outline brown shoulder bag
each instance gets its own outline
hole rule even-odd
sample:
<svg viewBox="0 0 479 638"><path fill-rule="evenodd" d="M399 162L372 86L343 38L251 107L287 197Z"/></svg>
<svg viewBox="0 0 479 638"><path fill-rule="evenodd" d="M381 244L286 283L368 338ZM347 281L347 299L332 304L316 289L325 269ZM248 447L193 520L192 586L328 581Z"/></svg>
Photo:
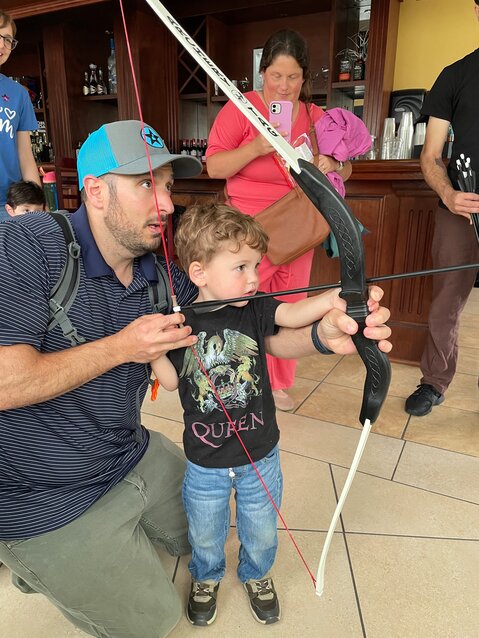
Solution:
<svg viewBox="0 0 479 638"><path fill-rule="evenodd" d="M257 214L255 218L262 225L269 237L267 256L273 265L287 264L319 245L328 237L330 230L328 223L298 185L293 182L292 177L278 164L288 184L292 185L292 189L283 197ZM314 161L316 164L319 153L315 129L308 107L307 108L309 118L311 123L310 136L313 148Z"/></svg>

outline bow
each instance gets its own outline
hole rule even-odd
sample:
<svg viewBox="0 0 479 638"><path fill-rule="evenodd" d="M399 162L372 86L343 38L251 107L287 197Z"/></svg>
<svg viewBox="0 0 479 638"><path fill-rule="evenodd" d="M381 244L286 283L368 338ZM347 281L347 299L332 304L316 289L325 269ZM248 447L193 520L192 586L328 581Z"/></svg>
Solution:
<svg viewBox="0 0 479 638"><path fill-rule="evenodd" d="M365 258L359 225L347 204L333 188L327 178L313 165L303 159L230 81L196 43L158 0L145 0L161 20L197 62L268 141L289 166L297 182L308 197L327 220L338 244L341 269L341 296L346 302L348 314L357 321L360 330L352 337L367 372L359 421L364 426L354 458L327 535L318 570L316 593L321 596L324 586L324 568L327 554L335 527L361 457L371 428L378 416L388 390L391 372L389 360L379 349L375 342L364 337L363 331L366 325L368 292L365 274Z"/></svg>

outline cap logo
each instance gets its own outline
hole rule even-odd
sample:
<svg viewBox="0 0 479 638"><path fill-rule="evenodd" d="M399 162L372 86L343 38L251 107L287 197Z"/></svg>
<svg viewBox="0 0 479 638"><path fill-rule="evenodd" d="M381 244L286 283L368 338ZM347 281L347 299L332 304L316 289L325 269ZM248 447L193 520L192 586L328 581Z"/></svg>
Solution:
<svg viewBox="0 0 479 638"><path fill-rule="evenodd" d="M155 130L149 127L145 126L141 131L141 136L146 143L150 146L154 148L164 148L164 143L162 139Z"/></svg>

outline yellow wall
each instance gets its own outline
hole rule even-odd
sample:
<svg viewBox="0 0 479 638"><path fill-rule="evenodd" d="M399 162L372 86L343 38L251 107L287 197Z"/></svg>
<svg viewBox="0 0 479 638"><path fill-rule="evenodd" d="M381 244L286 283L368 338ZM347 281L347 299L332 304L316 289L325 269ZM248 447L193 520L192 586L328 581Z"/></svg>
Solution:
<svg viewBox="0 0 479 638"><path fill-rule="evenodd" d="M474 12L474 0L403 0L400 6L400 13L394 81L394 90L413 88L421 88L430 89L438 74L444 67L479 47L479 25Z"/></svg>

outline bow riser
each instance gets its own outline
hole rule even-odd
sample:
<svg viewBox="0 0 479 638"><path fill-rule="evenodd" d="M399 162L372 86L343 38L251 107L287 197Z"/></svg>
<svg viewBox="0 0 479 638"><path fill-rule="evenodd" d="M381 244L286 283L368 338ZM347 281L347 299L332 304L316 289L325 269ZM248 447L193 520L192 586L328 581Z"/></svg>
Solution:
<svg viewBox="0 0 479 638"><path fill-rule="evenodd" d="M329 223L332 231L337 240L340 257L341 277L341 296L347 303L347 312L359 325L359 331L352 337L358 352L367 370L361 410L359 419L363 426L367 418L372 424L376 421L388 391L391 375L391 369L388 357L380 351L376 344L362 334L366 326L368 291L366 281L364 253L360 228L351 210L343 199L333 188L326 176L312 163L299 159L300 173L290 170L304 192Z"/></svg>

